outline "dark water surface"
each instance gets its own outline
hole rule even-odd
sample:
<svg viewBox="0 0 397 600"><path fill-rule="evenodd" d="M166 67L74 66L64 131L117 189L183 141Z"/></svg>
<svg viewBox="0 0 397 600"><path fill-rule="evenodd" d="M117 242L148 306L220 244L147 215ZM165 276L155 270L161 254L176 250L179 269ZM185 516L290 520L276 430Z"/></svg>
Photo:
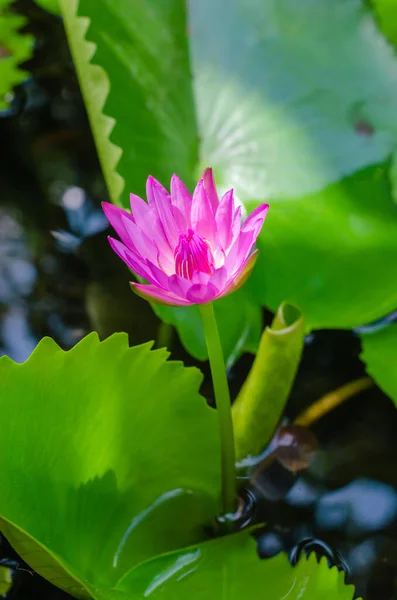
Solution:
<svg viewBox="0 0 397 600"><path fill-rule="evenodd" d="M108 247L106 225L99 204L107 195L71 60L60 21L24 0L17 3L19 10L29 13L31 26L37 38L36 56L29 66L34 75L17 94L12 109L0 119L1 151L0 171L1 193L0 220L0 351L21 362L27 358L41 337L48 334L67 350L90 331L97 330L103 338L115 331L127 331L133 344L155 338L160 325L148 304L130 293L125 268ZM257 517L268 524L258 535L258 551L263 558L287 551L293 560L306 549L317 551L348 571L348 581L357 585L357 594L371 600L396 599L397 555L397 413L391 401L374 387L350 400L316 423L312 428L320 446L310 467L294 475L277 463L259 472L251 486L257 502ZM359 359L360 343L352 332L316 332L307 339L303 360L286 413L291 421L306 407L328 392L365 374L364 368ZM0 545L0 557L14 565L14 585L8 597L26 600L67 597L25 566L3 539ZM243 356L230 374L231 389L237 392L253 358ZM195 363L183 350L174 335L173 356ZM211 385L206 365L203 394L210 396Z"/></svg>

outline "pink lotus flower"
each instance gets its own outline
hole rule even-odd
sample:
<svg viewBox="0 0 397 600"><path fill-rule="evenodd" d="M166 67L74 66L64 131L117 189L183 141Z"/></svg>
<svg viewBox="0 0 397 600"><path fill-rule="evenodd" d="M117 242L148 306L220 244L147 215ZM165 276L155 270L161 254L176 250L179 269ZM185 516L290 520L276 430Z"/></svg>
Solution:
<svg viewBox="0 0 397 600"><path fill-rule="evenodd" d="M211 169L206 169L196 188L192 197L180 179L174 174L171 180L171 194L151 175L146 182L148 203L132 193L130 197L132 214L109 203L103 203L103 209L110 223L120 237L121 241L108 237L111 247L134 273L150 282L150 284L130 283L137 294L152 302L176 306L185 306L195 304L204 304L235 291L244 283L253 268L258 252L251 252L263 224L268 208L268 204L261 204L241 225L241 206L235 207L232 190L228 191L219 202Z"/></svg>

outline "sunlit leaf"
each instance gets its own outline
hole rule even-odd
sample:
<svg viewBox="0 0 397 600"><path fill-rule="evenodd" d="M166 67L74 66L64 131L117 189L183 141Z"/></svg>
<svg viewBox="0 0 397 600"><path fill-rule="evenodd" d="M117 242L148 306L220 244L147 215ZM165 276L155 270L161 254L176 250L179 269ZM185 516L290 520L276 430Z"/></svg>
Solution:
<svg viewBox="0 0 397 600"><path fill-rule="evenodd" d="M205 526L218 512L219 480L219 451L216 414L197 393L202 377L197 369L185 369L181 363L168 362L165 350L151 351L149 344L128 348L127 335L118 333L100 344L95 334L91 334L71 350L65 353L50 338L43 339L29 360L21 366L4 357L0 361L2 427L0 434L0 528L30 566L60 587L79 597L87 597L92 591L92 586L111 588L120 577L134 565L157 554L194 543L206 537Z"/></svg>
<svg viewBox="0 0 397 600"><path fill-rule="evenodd" d="M309 327L350 327L374 320L397 306L397 210L392 201L387 176L387 163L397 141L397 58L380 33L371 11L359 0L281 0L219 1L190 2L191 47L201 145L201 163L211 164L219 181L226 186L233 186L249 210L265 199L270 202L269 216L259 240L260 255L248 286L259 302L274 309L286 299L302 309Z"/></svg>

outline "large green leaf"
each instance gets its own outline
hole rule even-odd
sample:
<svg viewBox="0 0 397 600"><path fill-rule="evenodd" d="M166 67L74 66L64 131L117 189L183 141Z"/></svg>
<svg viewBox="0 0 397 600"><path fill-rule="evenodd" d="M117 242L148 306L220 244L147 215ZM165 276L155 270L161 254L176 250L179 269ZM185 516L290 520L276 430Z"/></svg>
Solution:
<svg viewBox="0 0 397 600"><path fill-rule="evenodd" d="M204 527L219 510L219 447L215 412L197 392L202 377L197 369L185 369L181 363L166 362L167 354L164 350L151 351L148 344L129 348L126 334L116 334L100 344L96 334L91 334L70 351L64 352L50 338L43 339L26 364L19 365L6 358L0 360L2 426L0 432L0 527L22 557L43 576L79 597L86 597L94 587L110 589L124 573L143 560L163 552L197 542L205 537Z"/></svg>
<svg viewBox="0 0 397 600"><path fill-rule="evenodd" d="M115 122L114 118L104 115L102 110L110 88L108 75L100 65L91 65L91 60L96 50L95 44L86 42L85 36L89 23L89 19L80 19L74 18L79 0L60 0L60 6L69 39L71 52L76 66L81 88L95 141L104 177L113 202L117 203L124 186L124 179L114 170L122 153L122 146L118 147L109 140L109 136L113 129ZM98 10L97 15L103 14Z"/></svg>
<svg viewBox="0 0 397 600"><path fill-rule="evenodd" d="M107 183L113 202L119 203L122 186L114 172L115 166L126 184L121 203L127 206L130 191L144 196L146 179L150 173L167 185L175 169L188 186L193 183L192 174L197 161L198 141L190 77L184 0L160 0L154 3L143 0L61 0L61 8L69 41L92 126ZM119 152L108 140L111 131L111 141L123 151L118 165ZM93 62L101 67L89 65L94 54ZM102 109L111 118L102 116Z"/></svg>
<svg viewBox="0 0 397 600"><path fill-rule="evenodd" d="M0 110L6 109L9 105L14 86L22 83L27 78L28 73L20 69L19 65L29 59L32 55L33 43L33 37L27 34L23 34L19 31L26 23L25 18L11 12L12 0L0 0Z"/></svg>
<svg viewBox="0 0 397 600"><path fill-rule="evenodd" d="M46 578L79 598L93 597L97 600L137 600L148 595L166 598L239 598L246 592L250 598L262 584L269 600L280 600L289 592L293 597L316 600L319 596L336 600L351 600L352 589L343 585L343 576L312 559L292 569L284 555L265 562L256 557L255 543L247 532L191 546L205 537L204 527L218 510L219 478L216 416L197 392L201 377L197 369L184 369L180 363L166 362L166 351L150 351L148 344L128 349L127 335L118 334L101 343L92 333L69 352L64 352L49 338L43 340L26 363L19 365L4 356L0 361L0 376L2 383L1 409L3 426L0 432L0 528L25 560ZM187 548L152 558L156 555L183 546Z"/></svg>
<svg viewBox="0 0 397 600"><path fill-rule="evenodd" d="M390 195L387 168L380 166L361 171L338 184L333 184L321 193L289 201L280 201L280 205L273 204L274 211L269 216L269 227L260 237L258 244L261 251L256 268L249 282L249 288L261 303L265 302L274 308L285 298L300 307L310 328L329 328L352 327L375 320L397 307L397 288L394 284L397 274L397 208L393 203Z"/></svg>
<svg viewBox="0 0 397 600"><path fill-rule="evenodd" d="M397 405L397 322L383 329L376 332L361 335L362 345L362 351L361 358L366 364L367 372L371 375L378 385L393 401Z"/></svg>
<svg viewBox="0 0 397 600"><path fill-rule="evenodd" d="M76 18L77 0L63 0L63 11L71 45L95 133L108 184L114 201L128 205L128 191L142 193L147 175L151 172L166 185L174 170L190 185L204 166L212 165L221 190L233 186L248 210L266 198L272 206L259 241L260 259L246 287L252 302L275 309L284 299L300 307L309 327L350 327L376 319L397 305L397 208L392 202L388 178L388 163L397 139L397 59L383 37L368 6L360 0L255 0L184 1L79 0L78 12L88 19ZM190 351L199 356L200 333L194 335L196 314L193 310L186 325L186 313L161 313L164 319L175 322ZM106 70L112 86L97 88L91 76L101 68L88 65L95 47L84 39L89 19L88 39L98 46L92 61ZM124 151L118 166L114 148L108 157L110 121L101 114L104 98L109 93L103 112L117 121L110 139ZM120 185L114 185L115 167L127 185L122 196ZM237 322L246 319L242 303L238 303ZM192 75L189 70L188 51L191 57ZM233 345L223 337L224 347ZM238 343L242 333L232 341Z"/></svg>
<svg viewBox="0 0 397 600"><path fill-rule="evenodd" d="M126 575L117 585L117 589L125 593L120 600L147 598L170 600L180 598L192 600L240 600L244 598L251 600L261 597L271 600L320 600L353 600L354 587L344 585L344 575L335 569L330 570L324 558L319 565L314 556L300 562L296 568L292 568L284 554L266 561L258 559L254 541L246 531L239 534L214 540L154 559L136 568Z"/></svg>
<svg viewBox="0 0 397 600"><path fill-rule="evenodd" d="M397 59L378 30L371 13L360 0L280 0L276 3L269 0L221 0L215 4L210 0L190 3L191 44L201 143L201 163L213 165L217 177L224 185L233 186L250 209L260 201L269 200L271 208L259 242L261 253L249 285L258 300L275 310L284 299L300 306L310 327L351 327L377 318L397 306L397 208L392 204L385 166L397 140Z"/></svg>

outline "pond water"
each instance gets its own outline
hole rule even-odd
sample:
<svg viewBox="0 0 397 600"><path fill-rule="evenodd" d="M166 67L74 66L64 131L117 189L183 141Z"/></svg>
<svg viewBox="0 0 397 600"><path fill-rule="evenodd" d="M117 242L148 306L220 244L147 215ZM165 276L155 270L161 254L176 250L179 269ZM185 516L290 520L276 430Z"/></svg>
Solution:
<svg viewBox="0 0 397 600"><path fill-rule="evenodd" d="M29 10L31 26L38 41L35 59L29 66L34 75L16 95L12 110L0 116L1 147L0 268L0 351L20 362L27 358L41 337L49 334L66 350L91 330L98 330L102 338L120 329L129 332L131 343L135 344L157 336L160 324L147 303L131 296L123 264L108 250L106 224L99 204L107 195L75 74L60 21L26 2L20 2L20 10ZM357 585L357 595L372 600L396 599L397 551L397 448L395 441L397 414L391 401L374 386L351 399L315 423L311 429L318 441L318 449L310 466L295 475L276 462L257 470L254 480L248 485L255 497L257 521L267 522L257 533L259 554L264 558L283 552L289 553L292 562L306 549L328 556L331 562L346 570L348 581ZM286 412L286 418L291 422L301 411L326 393L365 374L363 364L359 361L360 343L353 332L319 331L307 337L303 359ZM8 597L29 600L68 597L29 570L3 538L0 547L0 558L14 568L14 585ZM237 393L253 358L245 355L230 372L231 389ZM174 335L172 339L172 356L194 365ZM211 401L211 386L207 365L197 364L207 374L202 391Z"/></svg>

